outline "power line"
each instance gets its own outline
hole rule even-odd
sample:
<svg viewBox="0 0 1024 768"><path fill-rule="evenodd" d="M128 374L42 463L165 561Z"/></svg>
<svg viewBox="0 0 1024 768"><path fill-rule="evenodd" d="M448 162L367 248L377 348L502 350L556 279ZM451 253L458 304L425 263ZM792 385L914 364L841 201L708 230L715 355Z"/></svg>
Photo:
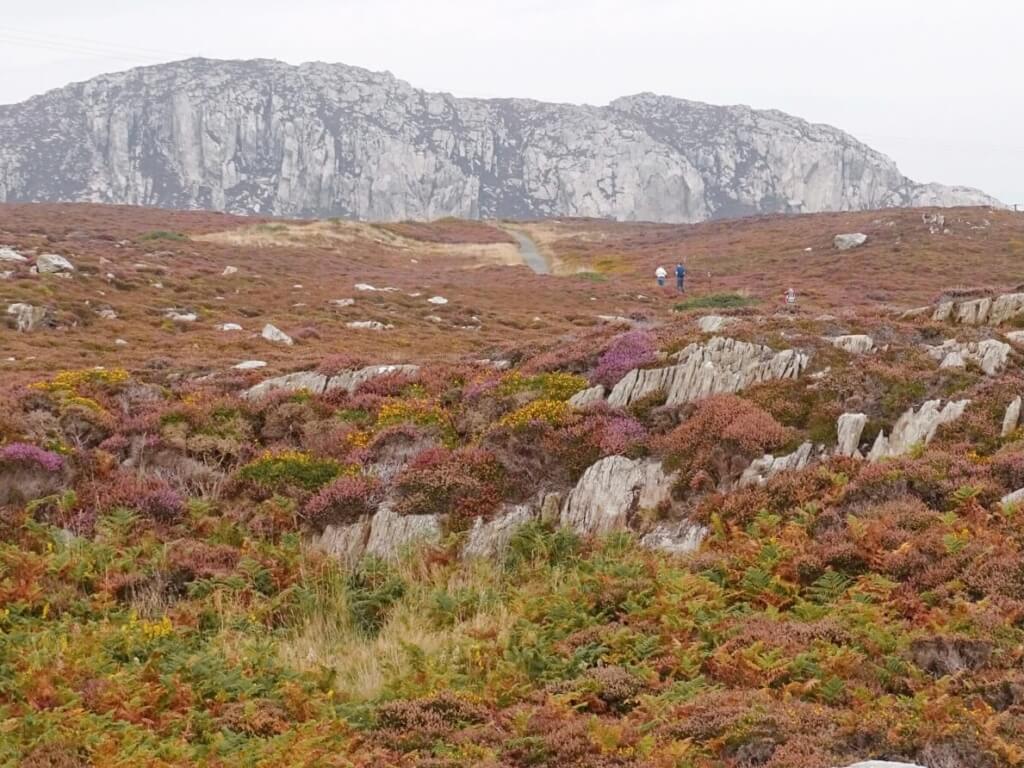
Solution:
<svg viewBox="0 0 1024 768"><path fill-rule="evenodd" d="M86 56L137 61L141 59L156 61L165 61L170 58L187 58L196 54L153 49L95 41L87 41L83 38L73 38L22 32L0 27L0 41L12 45Z"/></svg>

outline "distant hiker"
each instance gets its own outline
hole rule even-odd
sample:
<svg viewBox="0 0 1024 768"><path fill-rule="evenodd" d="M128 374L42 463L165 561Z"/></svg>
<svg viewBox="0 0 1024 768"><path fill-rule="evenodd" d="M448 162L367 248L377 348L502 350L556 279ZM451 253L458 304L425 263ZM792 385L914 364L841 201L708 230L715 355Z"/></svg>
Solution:
<svg viewBox="0 0 1024 768"><path fill-rule="evenodd" d="M796 293L794 289L790 286L784 294L784 300L786 305L788 309L794 309L797 299Z"/></svg>
<svg viewBox="0 0 1024 768"><path fill-rule="evenodd" d="M686 268L681 263L677 263L675 270L676 284L678 292L684 292L685 288L684 286L686 274Z"/></svg>
<svg viewBox="0 0 1024 768"><path fill-rule="evenodd" d="M658 286L663 287L665 286L667 276L667 272L663 266L659 266L656 270L656 278Z"/></svg>

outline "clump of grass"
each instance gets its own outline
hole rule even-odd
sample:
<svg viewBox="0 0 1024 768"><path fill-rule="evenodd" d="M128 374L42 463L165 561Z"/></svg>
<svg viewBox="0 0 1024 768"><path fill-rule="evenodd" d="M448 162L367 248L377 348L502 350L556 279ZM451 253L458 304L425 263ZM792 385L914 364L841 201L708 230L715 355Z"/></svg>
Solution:
<svg viewBox="0 0 1024 768"><path fill-rule="evenodd" d="M678 303L673 307L677 311L684 311L696 309L732 309L745 307L756 302L750 297L735 293L716 293L690 298Z"/></svg>
<svg viewBox="0 0 1024 768"><path fill-rule="evenodd" d="M139 237L140 241L153 241L162 240L182 242L190 239L184 234L179 232L166 230L153 230Z"/></svg>

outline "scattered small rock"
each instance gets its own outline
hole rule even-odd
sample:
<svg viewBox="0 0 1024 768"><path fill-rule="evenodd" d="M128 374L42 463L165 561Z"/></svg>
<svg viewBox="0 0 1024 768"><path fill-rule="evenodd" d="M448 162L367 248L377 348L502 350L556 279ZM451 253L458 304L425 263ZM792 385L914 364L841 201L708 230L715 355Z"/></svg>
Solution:
<svg viewBox="0 0 1024 768"><path fill-rule="evenodd" d="M96 314L101 318L107 320L115 320L119 318L116 311L109 307L105 307L97 310Z"/></svg>
<svg viewBox="0 0 1024 768"><path fill-rule="evenodd" d="M329 302L331 305L336 307L341 308L352 306L356 303L354 298L344 298L342 299L334 299Z"/></svg>
<svg viewBox="0 0 1024 768"><path fill-rule="evenodd" d="M238 272L238 268L234 266L226 266L222 272L222 276L228 276L236 274Z"/></svg>
<svg viewBox="0 0 1024 768"><path fill-rule="evenodd" d="M232 331L242 331L243 327L236 323L223 323L217 326L218 330L231 332Z"/></svg>
<svg viewBox="0 0 1024 768"><path fill-rule="evenodd" d="M255 360L247 360L234 365L233 368L239 370L254 370L266 367L267 363L265 361Z"/></svg>
<svg viewBox="0 0 1024 768"><path fill-rule="evenodd" d="M116 340L115 338L114 344L118 346L125 346L129 345L127 341L121 338L117 338Z"/></svg>
<svg viewBox="0 0 1024 768"><path fill-rule="evenodd" d="M370 320L371 321L355 321L346 323L346 327L351 329L381 331L394 328L393 325Z"/></svg>
<svg viewBox="0 0 1024 768"><path fill-rule="evenodd" d="M164 317L173 322L189 323L194 322L198 319L197 313L187 310L169 309L165 311Z"/></svg>
<svg viewBox="0 0 1024 768"><path fill-rule="evenodd" d="M27 262L27 258L12 248L7 246L0 247L0 261L6 262L21 263Z"/></svg>
<svg viewBox="0 0 1024 768"><path fill-rule="evenodd" d="M71 262L64 257L57 254L52 254L44 253L37 257L35 266L39 273L45 274L64 273L73 272L75 269Z"/></svg>
<svg viewBox="0 0 1024 768"><path fill-rule="evenodd" d="M445 305L449 303L448 299L441 296L434 296L426 300L430 303L436 305Z"/></svg>

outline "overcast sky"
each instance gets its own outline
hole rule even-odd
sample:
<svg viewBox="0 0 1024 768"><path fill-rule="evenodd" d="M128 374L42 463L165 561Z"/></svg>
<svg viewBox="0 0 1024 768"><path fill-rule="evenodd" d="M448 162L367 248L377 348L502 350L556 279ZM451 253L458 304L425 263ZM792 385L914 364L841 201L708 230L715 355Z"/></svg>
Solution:
<svg viewBox="0 0 1024 768"><path fill-rule="evenodd" d="M38 0L29 3L0 0L0 103L8 103L100 73L196 55L218 58L273 58L295 63L319 59L390 71L418 87L466 96L512 96L601 105L621 95L649 91L714 103L776 108L813 121L834 124L893 157L912 179L977 186L1009 203L1024 203L1024 5L1020 0L847 1L821 0L283 0Z"/></svg>

